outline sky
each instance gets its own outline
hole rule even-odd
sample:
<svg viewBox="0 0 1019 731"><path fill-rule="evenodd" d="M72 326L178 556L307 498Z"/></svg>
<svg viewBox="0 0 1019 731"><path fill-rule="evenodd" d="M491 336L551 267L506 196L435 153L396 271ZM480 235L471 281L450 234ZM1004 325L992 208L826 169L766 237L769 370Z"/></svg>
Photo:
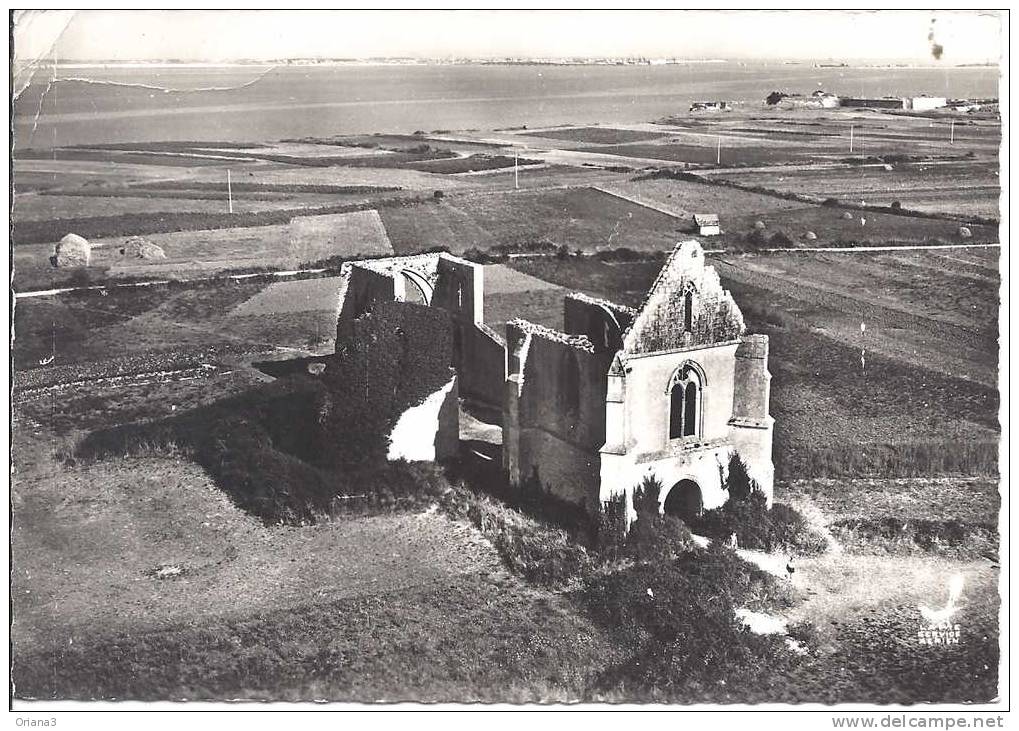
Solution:
<svg viewBox="0 0 1019 731"><path fill-rule="evenodd" d="M798 60L879 60L946 64L998 62L1000 51L1001 16L997 11L837 11L727 11L707 10L597 11L583 10L311 11L171 10L155 11L17 11L14 30L15 56L20 61L54 57L64 61L145 60L233 61L243 59L409 57L425 58L560 57L615 57L624 56ZM935 43L944 50L938 60L931 52Z"/></svg>

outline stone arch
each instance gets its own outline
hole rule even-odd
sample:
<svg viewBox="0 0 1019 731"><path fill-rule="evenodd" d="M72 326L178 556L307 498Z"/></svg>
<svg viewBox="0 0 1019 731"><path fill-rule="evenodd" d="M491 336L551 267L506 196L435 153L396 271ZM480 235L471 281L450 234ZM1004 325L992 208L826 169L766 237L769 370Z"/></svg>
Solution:
<svg viewBox="0 0 1019 731"><path fill-rule="evenodd" d="M663 502L663 513L674 516L686 521L699 516L703 513L703 495L700 487L696 481L686 478L675 483L665 495Z"/></svg>
<svg viewBox="0 0 1019 731"><path fill-rule="evenodd" d="M609 308L602 304L598 303L597 306L603 313L606 319L603 322L603 327L601 335L601 345L607 350L612 348L610 340L621 344L623 330L615 314Z"/></svg>
<svg viewBox="0 0 1019 731"><path fill-rule="evenodd" d="M399 274L403 277L404 283L404 297L405 301L419 304L430 305L433 298L433 288L429 282L420 274L410 269L402 269Z"/></svg>

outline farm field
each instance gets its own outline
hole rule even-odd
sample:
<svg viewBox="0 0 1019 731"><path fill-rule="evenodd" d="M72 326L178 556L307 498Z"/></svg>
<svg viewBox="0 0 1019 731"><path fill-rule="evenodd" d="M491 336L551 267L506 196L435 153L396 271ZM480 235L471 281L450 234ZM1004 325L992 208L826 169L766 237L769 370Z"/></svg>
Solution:
<svg viewBox="0 0 1019 731"><path fill-rule="evenodd" d="M148 190L133 188L114 190L79 189L60 194L22 194L15 197L15 215L17 221L45 221L117 215L190 212L223 214L229 211L225 184L220 191ZM241 192L233 194L233 209L236 213L261 212L281 209L314 208L367 202L371 198L366 194L323 194Z"/></svg>
<svg viewBox="0 0 1019 731"><path fill-rule="evenodd" d="M145 260L124 257L120 252L129 237L98 238L92 241L92 261L87 270L90 278L146 277L175 279L208 276L226 271L253 268L291 269L336 256L356 257L393 253L378 212L370 210L348 213L315 215L296 217L286 224L149 234L144 238L163 248L166 258ZM66 283L67 273L51 266L49 259L53 247L48 243L15 246L13 260L17 282L26 289L60 285Z"/></svg>
<svg viewBox="0 0 1019 731"><path fill-rule="evenodd" d="M956 119L954 144L951 140L950 119L889 114L867 110L835 111L782 110L768 113L747 111L694 119L688 117L663 119L661 129L674 133L674 139L713 148L721 136L723 165L754 165L755 154L748 151L770 148L790 154L797 149L802 156L818 162L865 155L954 156L968 153L996 159L1000 142L1000 121L991 119ZM850 125L853 129L853 145L850 151ZM726 150L732 151L727 163ZM707 163L716 163L713 156Z"/></svg>
<svg viewBox="0 0 1019 731"><path fill-rule="evenodd" d="M253 280L109 290L106 296L97 291L55 298L36 298L18 301L14 318L15 339L11 350L18 372L39 368L39 362L53 357L51 368L153 354L169 359L179 352L217 351L259 353L282 349L303 352L328 352L335 337L335 297L328 295L332 287L313 279L298 283L275 283ZM286 286L286 294L297 296L302 310L294 313L295 302L276 296L273 287ZM265 289L270 293L258 296Z"/></svg>
<svg viewBox="0 0 1019 731"><path fill-rule="evenodd" d="M587 251L624 247L645 251L665 251L672 248L678 233L678 222L672 217L590 188L512 192L489 195L448 195L437 205L409 209L388 208L380 212L395 250L399 253L415 253L441 244L456 254L472 248L483 250L532 246L544 243Z"/></svg>
<svg viewBox="0 0 1019 731"><path fill-rule="evenodd" d="M577 127L573 128L557 128L545 130L529 131L525 133L528 137L533 137L563 141L596 144L600 145L625 144L645 141L667 136L667 133L650 131L596 127Z"/></svg>
<svg viewBox="0 0 1019 731"><path fill-rule="evenodd" d="M521 318L552 328L561 329L563 318L563 299L570 291L544 280L523 273L503 264L485 265L485 323L494 329L501 337L505 337L505 324L512 319Z"/></svg>
<svg viewBox="0 0 1019 731"><path fill-rule="evenodd" d="M898 200L903 208L928 212L949 213L962 216L998 217L1000 188L994 164L984 161L948 161L940 162L895 164L890 171L879 165L854 166L848 168L819 170L803 169L764 172L744 171L737 173L716 173L720 177L743 185L760 186L785 192L830 197L850 203L890 204Z"/></svg>

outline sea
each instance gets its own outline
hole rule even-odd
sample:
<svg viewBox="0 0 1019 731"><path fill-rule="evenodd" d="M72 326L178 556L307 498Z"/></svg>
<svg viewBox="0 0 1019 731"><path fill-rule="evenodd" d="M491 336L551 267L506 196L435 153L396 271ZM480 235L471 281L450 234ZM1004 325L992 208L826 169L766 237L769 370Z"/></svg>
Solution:
<svg viewBox="0 0 1019 731"><path fill-rule="evenodd" d="M220 66L145 64L111 66L54 65L38 67L14 102L15 146L29 148L161 140L249 142L362 133L411 133L415 131L490 129L526 126L640 123L687 111L692 100L724 99L758 108L771 90L806 93L821 89L842 95L869 96L928 94L953 98L998 97L999 72L996 67L817 67L809 64L721 62L655 65L353 64L332 65Z"/></svg>

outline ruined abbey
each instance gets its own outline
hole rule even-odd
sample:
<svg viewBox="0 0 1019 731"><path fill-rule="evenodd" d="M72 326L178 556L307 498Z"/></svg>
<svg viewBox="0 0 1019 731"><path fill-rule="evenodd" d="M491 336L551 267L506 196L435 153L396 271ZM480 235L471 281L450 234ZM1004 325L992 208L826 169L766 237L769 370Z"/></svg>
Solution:
<svg viewBox="0 0 1019 731"><path fill-rule="evenodd" d="M418 459L447 458L457 441L457 409L442 403L459 399L501 416L503 467L512 485L537 484L552 495L593 513L613 495L629 495L650 474L662 482L662 510L681 516L720 506L728 498L723 485L732 452L737 452L770 500L773 484L772 443L773 420L769 413L768 337L747 334L742 314L695 239L676 245L638 310L575 293L565 297L561 331L520 320L508 322L504 338L484 324L484 266L444 253L355 261L344 264L337 314L338 340L378 302L403 301L448 311L452 330L454 383L427 400L434 417L419 413L413 427L394 430L390 455ZM422 452L399 445L405 434L436 446Z"/></svg>

